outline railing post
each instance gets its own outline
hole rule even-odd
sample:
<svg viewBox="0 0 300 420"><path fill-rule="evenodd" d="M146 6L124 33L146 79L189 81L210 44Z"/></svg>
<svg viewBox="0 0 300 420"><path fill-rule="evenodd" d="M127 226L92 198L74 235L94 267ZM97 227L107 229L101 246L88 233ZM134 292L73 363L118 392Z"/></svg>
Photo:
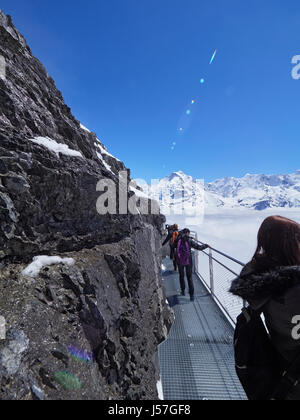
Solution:
<svg viewBox="0 0 300 420"><path fill-rule="evenodd" d="M199 266L198 261L198 254L195 250L194 255L194 272L196 275L199 271L198 270ZM194 234L194 238L197 243L198 241L198 237L196 231Z"/></svg>
<svg viewBox="0 0 300 420"><path fill-rule="evenodd" d="M195 272L196 274L200 271L198 271L199 266L198 253L195 253Z"/></svg>
<svg viewBox="0 0 300 420"><path fill-rule="evenodd" d="M213 263L212 255L212 251L209 247L209 262L210 280L210 285L211 293L213 296L215 291L214 288L214 280Z"/></svg>

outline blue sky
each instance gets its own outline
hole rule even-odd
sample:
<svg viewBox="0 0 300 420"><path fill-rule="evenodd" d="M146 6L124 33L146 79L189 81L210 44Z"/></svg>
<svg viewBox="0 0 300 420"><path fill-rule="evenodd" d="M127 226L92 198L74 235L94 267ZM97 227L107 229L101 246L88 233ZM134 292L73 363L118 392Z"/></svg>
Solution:
<svg viewBox="0 0 300 420"><path fill-rule="evenodd" d="M43 2L37 0L1 0L1 9L12 16L15 24L25 37L34 54L41 60L55 81L76 118L98 135L110 152L125 162L126 166L131 168L133 177L147 179L163 177L174 171L181 170L195 177L209 181L226 176L242 176L246 173L288 173L300 168L299 158L300 110L300 81L291 78L292 56L300 54L300 0L252 0L248 2L241 0L155 0L55 0ZM219 49L214 62L209 66L210 59L215 49Z"/></svg>

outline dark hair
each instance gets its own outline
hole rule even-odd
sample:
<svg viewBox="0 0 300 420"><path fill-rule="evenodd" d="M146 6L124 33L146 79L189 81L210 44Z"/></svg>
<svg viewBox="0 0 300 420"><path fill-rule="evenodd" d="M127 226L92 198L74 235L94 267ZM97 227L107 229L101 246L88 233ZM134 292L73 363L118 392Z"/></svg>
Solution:
<svg viewBox="0 0 300 420"><path fill-rule="evenodd" d="M183 230L183 234L191 233L190 232L190 230L186 228Z"/></svg>
<svg viewBox="0 0 300 420"><path fill-rule="evenodd" d="M256 270L260 271L273 268L277 266L289 266L300 265L300 225L296 222L287 218L279 216L271 216L264 220L258 232L258 245L250 265Z"/></svg>

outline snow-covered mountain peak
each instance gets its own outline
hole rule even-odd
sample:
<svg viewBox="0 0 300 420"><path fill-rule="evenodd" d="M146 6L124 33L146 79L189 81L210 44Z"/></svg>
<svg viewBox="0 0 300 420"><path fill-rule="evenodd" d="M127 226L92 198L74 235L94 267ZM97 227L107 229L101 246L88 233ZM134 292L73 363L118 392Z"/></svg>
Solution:
<svg viewBox="0 0 300 420"><path fill-rule="evenodd" d="M300 169L291 174L275 174L271 175L259 174L246 174L243 178L226 177L204 184L204 200L206 207L212 208L219 207L233 208L240 207L252 208L256 210L262 210L267 208L280 207L300 207ZM158 184L151 191L161 198L162 203L166 196L170 193L172 197L184 197L184 201L194 199L195 194L203 193L203 186L190 176L179 170L160 180Z"/></svg>
<svg viewBox="0 0 300 420"><path fill-rule="evenodd" d="M191 181L194 179L192 177L187 175L182 171L176 171L178 172L173 172L172 174L165 178L163 178L168 180L168 182L184 182L188 180Z"/></svg>

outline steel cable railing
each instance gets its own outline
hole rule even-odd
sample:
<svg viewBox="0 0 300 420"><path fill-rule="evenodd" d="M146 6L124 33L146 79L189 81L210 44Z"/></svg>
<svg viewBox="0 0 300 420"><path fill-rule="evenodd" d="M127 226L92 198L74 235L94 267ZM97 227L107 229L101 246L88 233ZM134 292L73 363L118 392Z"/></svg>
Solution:
<svg viewBox="0 0 300 420"><path fill-rule="evenodd" d="M232 281L238 276L241 269L245 264L238 260L210 246L207 250L195 253L194 254L194 269L195 273L200 279L206 287L218 305L233 325L235 324L237 315L238 316L242 308L241 307L246 304L239 298L229 293L229 291ZM198 244L203 245L204 243L198 240L196 232L191 232L191 236Z"/></svg>

